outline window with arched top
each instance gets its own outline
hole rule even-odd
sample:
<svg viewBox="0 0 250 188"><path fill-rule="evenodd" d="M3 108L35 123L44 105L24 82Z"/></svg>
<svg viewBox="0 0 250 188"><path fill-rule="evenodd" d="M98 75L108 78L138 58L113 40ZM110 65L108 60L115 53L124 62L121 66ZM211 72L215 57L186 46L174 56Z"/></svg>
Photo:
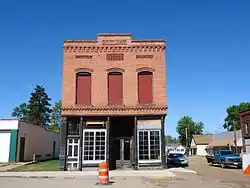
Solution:
<svg viewBox="0 0 250 188"><path fill-rule="evenodd" d="M138 103L141 104L149 104L153 103L153 73L148 71L143 71L138 73Z"/></svg>
<svg viewBox="0 0 250 188"><path fill-rule="evenodd" d="M78 72L76 75L76 104L86 105L90 105L91 103L91 73L87 72Z"/></svg>
<svg viewBox="0 0 250 188"><path fill-rule="evenodd" d="M122 105L123 101L123 74L120 72L109 72L108 75L108 104L111 105Z"/></svg>

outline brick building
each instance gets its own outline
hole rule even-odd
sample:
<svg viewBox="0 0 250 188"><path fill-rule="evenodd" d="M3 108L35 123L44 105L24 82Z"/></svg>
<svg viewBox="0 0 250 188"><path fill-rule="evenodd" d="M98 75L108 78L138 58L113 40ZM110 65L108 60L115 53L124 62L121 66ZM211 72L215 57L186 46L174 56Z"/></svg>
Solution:
<svg viewBox="0 0 250 188"><path fill-rule="evenodd" d="M246 175L250 175L250 110L247 110L240 113L241 127L242 136L243 152L242 156L243 160L243 173Z"/></svg>
<svg viewBox="0 0 250 188"><path fill-rule="evenodd" d="M250 155L250 110L248 110L240 113L241 121L242 138L243 140L242 139L243 147L243 152L245 153L249 153Z"/></svg>
<svg viewBox="0 0 250 188"><path fill-rule="evenodd" d="M165 50L166 45L164 40L132 40L131 34L97 34L97 40L64 40L63 84L62 93L62 122L61 133L60 166L61 170L84 170L85 167L96 166L102 161L109 161L110 169L123 168L131 168L136 169L151 166L156 166L165 168L165 146L164 123L167 112L166 85Z"/></svg>

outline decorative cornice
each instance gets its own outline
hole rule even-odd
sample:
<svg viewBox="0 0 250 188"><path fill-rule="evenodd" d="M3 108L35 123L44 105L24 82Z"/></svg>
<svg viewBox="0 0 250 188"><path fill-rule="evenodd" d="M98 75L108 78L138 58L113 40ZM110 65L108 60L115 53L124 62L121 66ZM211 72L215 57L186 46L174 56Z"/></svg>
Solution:
<svg viewBox="0 0 250 188"><path fill-rule="evenodd" d="M115 36L132 36L132 34L128 33L98 33L97 36L112 36L110 37Z"/></svg>
<svg viewBox="0 0 250 188"><path fill-rule="evenodd" d="M131 43L146 43L159 42L165 43L166 41L162 39L153 39L149 40L132 40Z"/></svg>
<svg viewBox="0 0 250 188"><path fill-rule="evenodd" d="M95 44L99 42L96 40L65 40L64 43L90 43L91 45L91 43Z"/></svg>
<svg viewBox="0 0 250 188"><path fill-rule="evenodd" d="M150 72L154 72L156 70L154 68L146 67L139 67L141 68L137 68L136 71L139 72L137 73L146 71Z"/></svg>
<svg viewBox="0 0 250 188"><path fill-rule="evenodd" d="M143 52L141 51L148 52L155 52L164 51L165 49L165 45L141 45L123 46L99 46L95 45L87 46L81 46L70 44L72 45L69 44L65 45L64 46L64 52L75 52L90 53L109 52Z"/></svg>
<svg viewBox="0 0 250 188"><path fill-rule="evenodd" d="M165 105L163 106L136 106L132 107L124 106L114 106L96 107L87 107L81 106L83 107L77 106L71 106L65 107L67 106L62 107L62 111L64 112L68 111L72 111L79 112L79 111L86 112L100 112L117 111L122 111L120 112L127 111L165 111L169 108Z"/></svg>
<svg viewBox="0 0 250 188"><path fill-rule="evenodd" d="M92 69L86 68L79 68L75 70L76 73L85 72L92 73L94 71Z"/></svg>
<svg viewBox="0 0 250 188"><path fill-rule="evenodd" d="M240 114L240 118L245 121L245 120L250 119L250 110L243 110L245 111L241 111Z"/></svg>
<svg viewBox="0 0 250 188"><path fill-rule="evenodd" d="M109 73L114 72L118 72L123 73L124 71L124 69L119 68L115 67L114 68L110 68L105 70Z"/></svg>

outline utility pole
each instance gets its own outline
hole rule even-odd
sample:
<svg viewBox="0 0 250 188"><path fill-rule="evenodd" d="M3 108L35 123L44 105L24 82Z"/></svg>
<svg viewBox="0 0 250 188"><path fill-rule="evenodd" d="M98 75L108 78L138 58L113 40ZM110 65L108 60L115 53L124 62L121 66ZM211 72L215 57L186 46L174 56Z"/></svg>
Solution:
<svg viewBox="0 0 250 188"><path fill-rule="evenodd" d="M186 144L187 156L189 155L189 151L188 144L189 146L188 142L189 143L188 131L189 125L186 129L185 127L186 139Z"/></svg>
<svg viewBox="0 0 250 188"><path fill-rule="evenodd" d="M188 148L188 133L187 128L185 128L186 140L186 148Z"/></svg>
<svg viewBox="0 0 250 188"><path fill-rule="evenodd" d="M234 137L235 149L235 153L238 154L237 141L236 128L236 123L234 119L233 121L233 125Z"/></svg>

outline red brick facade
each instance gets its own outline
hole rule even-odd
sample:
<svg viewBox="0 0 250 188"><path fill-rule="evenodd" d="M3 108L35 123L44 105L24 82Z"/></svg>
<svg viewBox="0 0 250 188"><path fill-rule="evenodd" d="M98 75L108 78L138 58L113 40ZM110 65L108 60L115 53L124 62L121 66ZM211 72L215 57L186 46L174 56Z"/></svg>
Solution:
<svg viewBox="0 0 250 188"><path fill-rule="evenodd" d="M132 36L129 34L97 34L97 40L66 40L64 43L64 54L63 73L62 114L64 116L72 115L87 116L110 115L162 115L167 114L166 80L165 55L165 47L166 45L164 40L132 40ZM152 104L143 105L139 104L138 95L138 73L139 73L145 71L153 72L152 81L153 100ZM108 72L118 72L122 73L122 80L123 84L122 93L122 105L108 105ZM91 74L91 105L86 105L76 104L77 90L77 72L87 72Z"/></svg>
<svg viewBox="0 0 250 188"><path fill-rule="evenodd" d="M242 139L243 145L243 152L245 152L250 153L250 110L246 110L248 111L241 112L240 115L241 123L242 137L243 141Z"/></svg>

